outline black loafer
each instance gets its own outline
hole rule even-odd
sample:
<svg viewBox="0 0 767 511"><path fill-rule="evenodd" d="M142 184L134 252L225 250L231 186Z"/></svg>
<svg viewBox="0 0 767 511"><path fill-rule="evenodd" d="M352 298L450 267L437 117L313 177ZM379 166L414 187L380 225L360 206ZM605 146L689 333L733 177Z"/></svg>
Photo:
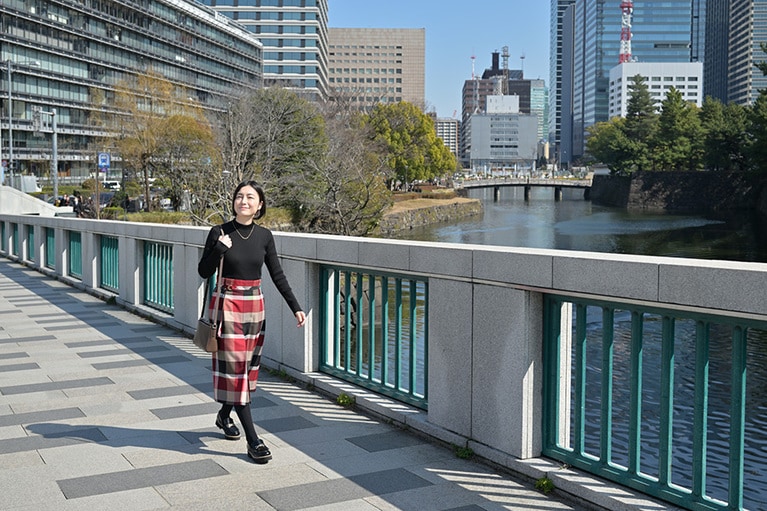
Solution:
<svg viewBox="0 0 767 511"><path fill-rule="evenodd" d="M255 445L248 444L247 452L248 456L252 459L257 463L266 463L273 458L270 451L263 442L260 438Z"/></svg>
<svg viewBox="0 0 767 511"><path fill-rule="evenodd" d="M235 440L240 438L240 431L235 425L232 419L228 417L225 421L222 420L220 415L217 414L215 425L219 428L223 430L226 439Z"/></svg>

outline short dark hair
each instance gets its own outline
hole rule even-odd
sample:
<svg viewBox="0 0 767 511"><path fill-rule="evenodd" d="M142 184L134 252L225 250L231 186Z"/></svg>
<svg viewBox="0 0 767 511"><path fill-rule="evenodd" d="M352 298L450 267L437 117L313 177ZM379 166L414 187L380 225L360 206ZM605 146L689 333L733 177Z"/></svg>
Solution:
<svg viewBox="0 0 767 511"><path fill-rule="evenodd" d="M258 194L261 204L260 208L254 217L254 219L258 219L264 216L266 212L266 203L265 194L263 188L256 182L252 180L247 180L249 181L244 181L238 184L233 193L232 200L232 212L236 217L236 211L234 202L237 195L243 187L248 186L253 187Z"/></svg>

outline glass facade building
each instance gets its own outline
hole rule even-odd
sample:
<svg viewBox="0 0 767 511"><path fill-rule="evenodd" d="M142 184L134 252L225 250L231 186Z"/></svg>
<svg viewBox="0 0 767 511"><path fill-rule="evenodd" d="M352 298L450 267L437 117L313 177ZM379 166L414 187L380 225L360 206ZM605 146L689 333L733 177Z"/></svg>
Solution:
<svg viewBox="0 0 767 511"><path fill-rule="evenodd" d="M761 90L767 89L767 78L754 64L767 61L767 55L761 50L761 44L767 43L767 0L732 0L729 4L729 17L727 59L727 101L745 105L752 104L758 96Z"/></svg>
<svg viewBox="0 0 767 511"><path fill-rule="evenodd" d="M121 114L113 109L116 87L149 72L161 75L172 83L176 93L210 111L220 109L227 97L239 89L262 87L262 46L255 36L230 20L196 3L179 0L3 0L0 6L0 57L3 79L0 88L3 159L9 156L9 91L12 101L13 156L19 171L46 176L52 152L50 135L36 136L33 125L33 106L47 112L56 109L59 171L60 176L87 177L96 171L96 156L104 139L114 135L98 127L94 119ZM114 166L119 168L119 155L111 159Z"/></svg>
<svg viewBox="0 0 767 511"><path fill-rule="evenodd" d="M548 109L549 113L548 136L549 143L558 148L560 141L562 125L562 91L566 89L563 86L563 66L569 66L569 59L563 57L563 52L572 48L564 42L572 42L572 36L563 24L563 16L568 7L575 4L576 0L551 0L550 13L550 63L549 92L549 104Z"/></svg>
<svg viewBox="0 0 767 511"><path fill-rule="evenodd" d="M325 100L328 96L328 0L198 0L203 4L239 23L258 37L263 45L264 57L264 86L275 85L291 89L300 94L307 94L309 100Z"/></svg>
<svg viewBox="0 0 767 511"><path fill-rule="evenodd" d="M562 94L572 93L573 158L584 155L585 130L594 124L608 119L608 86L610 70L619 63L621 36L621 0L578 0L575 6L572 43L563 40L563 44L573 44L573 82L572 91L563 90ZM703 62L705 58L705 0L671 0L663 2L645 1L634 1L631 47L632 62Z"/></svg>

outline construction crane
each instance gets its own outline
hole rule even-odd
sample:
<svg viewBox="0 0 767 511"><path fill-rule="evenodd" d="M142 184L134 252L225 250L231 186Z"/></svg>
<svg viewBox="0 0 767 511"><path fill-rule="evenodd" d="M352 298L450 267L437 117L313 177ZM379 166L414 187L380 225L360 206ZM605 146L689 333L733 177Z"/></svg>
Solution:
<svg viewBox="0 0 767 511"><path fill-rule="evenodd" d="M633 1L625 0L620 3L620 8L622 12L621 21L621 35L620 46L619 63L631 62L631 41L632 33L631 33L633 9L634 8Z"/></svg>

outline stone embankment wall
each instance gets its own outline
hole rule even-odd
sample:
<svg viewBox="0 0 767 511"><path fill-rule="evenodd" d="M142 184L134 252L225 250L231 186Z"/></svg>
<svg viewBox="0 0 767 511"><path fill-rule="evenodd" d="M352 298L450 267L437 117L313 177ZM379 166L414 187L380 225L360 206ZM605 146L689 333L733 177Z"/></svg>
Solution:
<svg viewBox="0 0 767 511"><path fill-rule="evenodd" d="M758 175L743 173L697 172L637 172L629 176L616 176L598 175L593 178L590 197L594 203L609 206L648 210L688 212L705 211L719 211L741 209L750 209L759 210L767 216L767 177Z"/></svg>
<svg viewBox="0 0 767 511"><path fill-rule="evenodd" d="M383 217L379 226L379 235L386 236L402 230L407 230L416 227L450 221L460 218L478 215L483 212L481 200L465 200L455 201L449 203L406 210L388 214Z"/></svg>

